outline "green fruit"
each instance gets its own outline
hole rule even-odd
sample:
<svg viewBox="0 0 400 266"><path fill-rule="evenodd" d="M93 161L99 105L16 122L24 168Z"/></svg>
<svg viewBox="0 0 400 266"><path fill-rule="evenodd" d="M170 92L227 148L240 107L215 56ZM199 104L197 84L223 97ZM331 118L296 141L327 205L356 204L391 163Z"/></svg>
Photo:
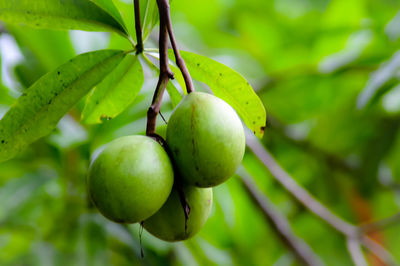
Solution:
<svg viewBox="0 0 400 266"><path fill-rule="evenodd" d="M215 186L223 182L234 174L235 170L242 161L245 149L245 139L244 130L240 119L232 107L222 100L212 95L199 92L194 92L187 95L175 109L168 123L167 130L167 142L175 163L180 174L186 183L200 187L208 187Z"/></svg>
<svg viewBox="0 0 400 266"><path fill-rule="evenodd" d="M197 188L192 186L184 187L184 193L190 208L190 213L187 222L187 229L185 233L185 219L184 210L181 203L179 195L176 188L173 189L167 201L159 211L148 219L144 221L143 226L149 233L163 240L171 242L185 240L195 235L204 225L210 213L212 205L212 188Z"/></svg>
<svg viewBox="0 0 400 266"><path fill-rule="evenodd" d="M90 167L87 182L88 192L94 204L104 216L115 222L124 223L133 223L143 221L158 211L166 201L171 191L173 183L174 175L172 165L167 154L161 146L150 137L138 136L128 136L119 138L109 143L101 153L95 158Z"/></svg>

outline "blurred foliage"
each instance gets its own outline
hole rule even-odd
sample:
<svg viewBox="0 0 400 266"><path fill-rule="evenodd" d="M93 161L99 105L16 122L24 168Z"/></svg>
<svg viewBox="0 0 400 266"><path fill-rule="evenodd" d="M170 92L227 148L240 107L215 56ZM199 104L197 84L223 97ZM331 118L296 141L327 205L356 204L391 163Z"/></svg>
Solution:
<svg viewBox="0 0 400 266"><path fill-rule="evenodd" d="M399 211L400 157L400 65L399 61L400 39L400 2L396 0L278 0L271 1L249 0L173 0L171 9L176 34L181 48L208 56L235 69L249 80L266 106L269 121L263 141L280 163L295 179L332 210L349 221L356 224L389 216ZM0 164L0 265L289 265L296 264L293 257L276 236L253 205L236 177L214 189L215 201L211 215L203 230L194 239L181 243L165 243L143 231L142 240L145 257L140 259L139 225L122 226L105 220L91 205L85 190L85 177L91 154L103 144L119 136L144 132L146 112L157 80L151 69L145 69L145 87L128 109L113 119L92 127L79 122L85 100L74 107L51 135L36 142L25 152L13 160ZM1 35L3 83L0 87L0 117L12 104L14 96L32 84L37 78L86 49L125 48L130 44L116 34L94 33L79 33L80 38L75 37L77 32L48 31L7 26L8 32ZM247 152L243 164L261 189L289 219L296 234L305 240L327 265L352 265L343 237L302 207L272 179L268 171L251 152ZM400 262L400 224L378 232L376 237ZM16 63L9 60L8 47L3 44L10 33L22 56ZM132 6L119 2L118 7L123 9L123 18L133 12ZM167 96L162 112L167 119L172 108ZM148 48L153 48L157 42L155 33L149 35ZM13 82L5 83L4 72ZM197 88L208 89L198 82Z"/></svg>

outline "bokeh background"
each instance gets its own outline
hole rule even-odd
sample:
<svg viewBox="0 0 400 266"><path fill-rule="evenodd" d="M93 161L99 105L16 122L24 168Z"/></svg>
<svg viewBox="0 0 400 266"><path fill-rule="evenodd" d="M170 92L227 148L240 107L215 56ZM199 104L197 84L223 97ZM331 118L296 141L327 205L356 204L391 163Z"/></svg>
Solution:
<svg viewBox="0 0 400 266"><path fill-rule="evenodd" d="M176 36L182 49L208 56L233 68L247 78L262 100L268 112L268 124L262 142L286 171L300 184L332 211L352 224L360 224L392 216L400 211L400 2L395 0L192 0L173 0L170 7ZM91 155L101 145L119 136L144 133L145 116L157 78L148 69L145 85L133 104L117 118L96 126L79 123L84 99L62 119L54 133L36 142L16 158L0 165L0 265L298 265L297 261L250 199L237 176L214 189L214 205L209 219L202 231L193 239L178 243L166 243L143 231L141 238L145 257L140 256L140 225L123 226L106 220L91 205L86 193L85 178ZM130 44L114 34L36 30L20 26L3 25L5 30L0 36L2 84L0 90L0 118L21 92L41 76L79 53L108 47L129 48ZM353 265L344 237L293 199L275 180L252 152L247 150L242 166L255 181L261 191L289 221L295 234L304 240L326 265ZM400 223L394 223L375 232L370 236L389 251L400 264ZM126 17L131 17L129 26L133 28L132 5L114 0ZM157 32L156 28L145 45L148 49L156 47ZM365 250L365 257L370 265L385 265ZM168 119L171 109L167 95L162 111ZM204 84L197 83L198 88L205 88Z"/></svg>

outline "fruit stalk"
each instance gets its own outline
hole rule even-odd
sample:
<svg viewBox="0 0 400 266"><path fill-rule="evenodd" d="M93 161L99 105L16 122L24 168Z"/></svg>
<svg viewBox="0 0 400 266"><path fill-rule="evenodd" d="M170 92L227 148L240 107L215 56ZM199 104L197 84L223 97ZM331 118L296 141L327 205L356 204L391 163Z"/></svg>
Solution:
<svg viewBox="0 0 400 266"><path fill-rule="evenodd" d="M134 7L135 23L135 27L137 43L135 49L136 47L136 54L139 54L143 52L143 43L141 27L140 14L140 7L139 0L134 0Z"/></svg>
<svg viewBox="0 0 400 266"><path fill-rule="evenodd" d="M165 14L168 12L163 12L164 8L166 8L162 1L157 1L158 6L159 10L160 19L159 42L160 73L158 81L153 98L152 103L148 110L147 115L147 120L146 135L150 136L155 134L156 122L157 116L159 112L161 107L162 99L165 89L169 80L174 78L174 73L170 70L168 60L168 35L166 19Z"/></svg>
<svg viewBox="0 0 400 266"><path fill-rule="evenodd" d="M176 61L176 63L182 74L185 82L187 93L190 93L194 91L194 86L190 74L182 57L181 57L173 31L172 27L172 23L170 13L169 0L160 0L156 2L162 2L164 15L166 19L167 29L168 29L168 33L170 40L174 53Z"/></svg>

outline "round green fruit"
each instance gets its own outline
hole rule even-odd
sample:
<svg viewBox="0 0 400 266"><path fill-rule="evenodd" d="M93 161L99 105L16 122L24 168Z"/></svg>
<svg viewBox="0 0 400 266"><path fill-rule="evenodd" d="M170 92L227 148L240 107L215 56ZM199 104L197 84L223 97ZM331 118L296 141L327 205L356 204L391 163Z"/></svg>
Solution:
<svg viewBox="0 0 400 266"><path fill-rule="evenodd" d="M109 143L93 161L90 167L87 182L88 192L94 204L104 216L115 222L124 223L133 223L143 221L158 211L166 201L171 191L173 183L174 175L172 165L167 154L161 146L155 141L149 137L135 135L137 136L128 136L119 138Z"/></svg>
<svg viewBox="0 0 400 266"><path fill-rule="evenodd" d="M167 142L175 163L179 172L185 183L201 187L210 187L215 186L223 182L233 175L236 169L242 161L245 149L245 139L244 130L241 121L236 113L231 106L222 100L210 94L198 92L194 92L187 95L175 109L168 123L167 130Z"/></svg>
<svg viewBox="0 0 400 266"><path fill-rule="evenodd" d="M189 186L183 189L187 201L190 208L190 213L187 222L187 228L185 232L185 216L178 192L176 188L173 189L167 201L159 211L148 219L144 221L143 226L148 232L160 239L171 242L185 240L193 236L198 232L199 232L204 225L210 213L212 205L212 188L200 188Z"/></svg>

